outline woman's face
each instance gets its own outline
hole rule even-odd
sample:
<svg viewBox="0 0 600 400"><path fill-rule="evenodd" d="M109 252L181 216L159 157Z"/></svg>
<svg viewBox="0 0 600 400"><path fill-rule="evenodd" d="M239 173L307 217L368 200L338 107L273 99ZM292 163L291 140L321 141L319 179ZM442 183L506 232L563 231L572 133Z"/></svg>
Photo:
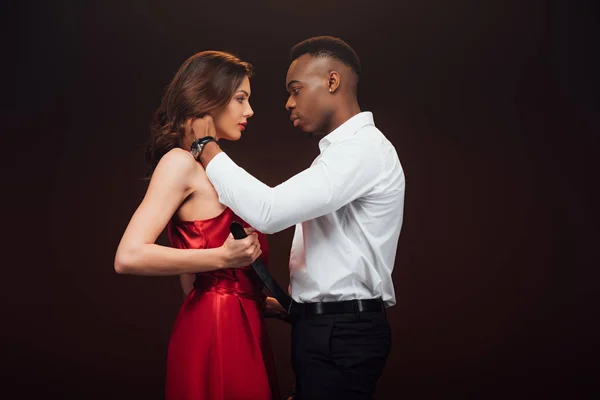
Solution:
<svg viewBox="0 0 600 400"><path fill-rule="evenodd" d="M241 84L237 89L229 103L226 107L213 116L213 120L215 125L217 139L236 140L240 139L242 131L245 130L247 119L253 115L253 111L250 105L249 100L251 92L249 78L246 76Z"/></svg>

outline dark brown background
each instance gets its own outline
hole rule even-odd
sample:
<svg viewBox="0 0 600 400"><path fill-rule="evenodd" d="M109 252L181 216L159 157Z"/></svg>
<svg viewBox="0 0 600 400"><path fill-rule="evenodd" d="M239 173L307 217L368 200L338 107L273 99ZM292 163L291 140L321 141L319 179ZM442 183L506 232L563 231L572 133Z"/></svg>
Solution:
<svg viewBox="0 0 600 400"><path fill-rule="evenodd" d="M598 276L598 181L594 157L599 156L597 11L584 2L564 4L536 1L439 1L385 2L345 1L260 2L200 1L153 2L124 0L116 2L51 2L3 4L4 97L9 99L2 137L3 246L2 325L2 376L4 388L17 388L22 395L50 393L60 398L97 399L161 399L165 357L170 328L182 299L177 278L116 276L112 263L118 240L145 191L143 153L150 117L178 66L193 53L211 48L232 51L255 65L252 102L255 112L242 141L223 145L236 162L265 182L274 186L306 167L318 152L317 143L292 128L286 112L284 82L290 47L302 39L319 34L339 35L354 47L365 65L359 100L363 109L373 111L377 125L396 146L407 176L406 211L394 275L398 304L388 311L394 334L393 350L377 391L377 399L504 398L584 398L591 390L592 367L597 366L597 307L594 302ZM269 324L283 392L291 385L288 326L272 320ZM288 283L286 263L293 230L270 236L272 271L283 286Z"/></svg>

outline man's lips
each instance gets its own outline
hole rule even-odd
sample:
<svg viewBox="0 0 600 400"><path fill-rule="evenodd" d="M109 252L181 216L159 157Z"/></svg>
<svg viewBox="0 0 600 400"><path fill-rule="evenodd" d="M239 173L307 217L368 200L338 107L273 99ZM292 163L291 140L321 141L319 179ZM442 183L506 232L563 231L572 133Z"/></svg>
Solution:
<svg viewBox="0 0 600 400"><path fill-rule="evenodd" d="M292 122L295 128L296 127L297 127L300 121L298 116L294 115L292 115L291 114L290 119Z"/></svg>

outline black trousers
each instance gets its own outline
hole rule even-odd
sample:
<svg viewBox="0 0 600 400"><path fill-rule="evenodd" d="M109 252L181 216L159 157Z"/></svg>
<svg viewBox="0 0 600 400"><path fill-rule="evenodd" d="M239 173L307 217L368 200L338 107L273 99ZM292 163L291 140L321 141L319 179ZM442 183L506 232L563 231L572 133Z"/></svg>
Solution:
<svg viewBox="0 0 600 400"><path fill-rule="evenodd" d="M297 317L292 320L292 366L296 376L296 400L341 399L348 400L371 399L391 349L391 331L385 312L363 312L351 314L321 315L304 318Z"/></svg>

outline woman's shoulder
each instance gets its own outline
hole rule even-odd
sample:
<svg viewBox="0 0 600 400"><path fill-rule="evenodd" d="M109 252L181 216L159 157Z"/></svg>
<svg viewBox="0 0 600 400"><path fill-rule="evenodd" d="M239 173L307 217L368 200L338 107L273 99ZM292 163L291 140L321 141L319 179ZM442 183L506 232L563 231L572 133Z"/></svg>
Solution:
<svg viewBox="0 0 600 400"><path fill-rule="evenodd" d="M186 189L186 197L192 194L204 196L208 195L211 199L217 195L207 176L202 164L195 160L190 153L180 148L174 148L164 155L157 166L156 173L160 168L160 173L164 180L168 180L171 182L178 182Z"/></svg>
<svg viewBox="0 0 600 400"><path fill-rule="evenodd" d="M180 148L174 148L167 152L160 160L155 170L167 170L171 172L191 172L195 170L198 166L198 162L194 159L190 152L188 152Z"/></svg>
<svg viewBox="0 0 600 400"><path fill-rule="evenodd" d="M178 147L175 147L167 152L160 160L159 164L162 162L175 163L186 166L195 166L197 163L190 152Z"/></svg>
<svg viewBox="0 0 600 400"><path fill-rule="evenodd" d="M180 148L174 148L165 154L160 160L152 176L152 181L162 181L164 180L172 182L177 181L186 186L197 186L193 183L196 183L201 174L205 176L205 172L200 163L197 162L190 153Z"/></svg>

